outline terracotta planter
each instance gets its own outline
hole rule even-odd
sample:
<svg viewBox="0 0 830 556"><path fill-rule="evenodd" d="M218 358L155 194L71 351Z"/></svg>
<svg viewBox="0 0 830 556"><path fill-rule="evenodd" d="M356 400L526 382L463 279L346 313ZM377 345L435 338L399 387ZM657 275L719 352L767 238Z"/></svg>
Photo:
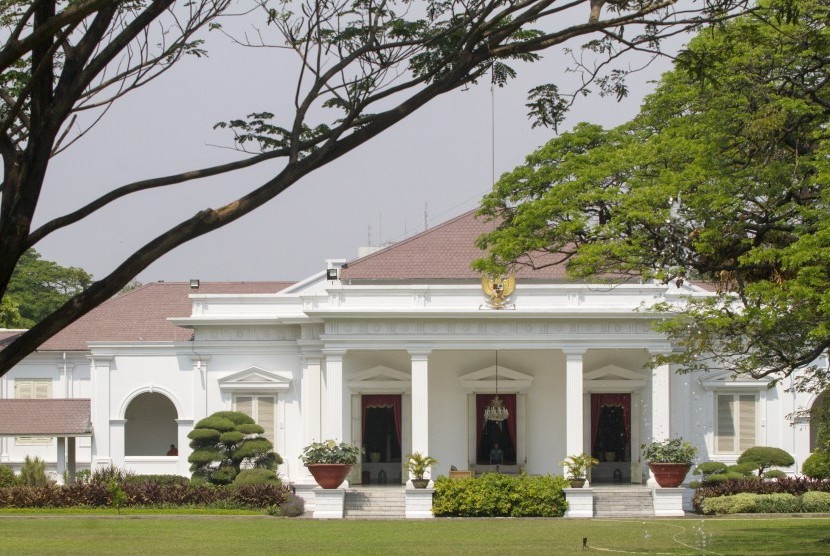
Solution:
<svg viewBox="0 0 830 556"><path fill-rule="evenodd" d="M340 486L349 474L353 466L350 464L308 464L307 466L310 472L319 486L325 489L335 489Z"/></svg>
<svg viewBox="0 0 830 556"><path fill-rule="evenodd" d="M427 487L429 483L429 479L412 479L412 484L414 488L423 489Z"/></svg>
<svg viewBox="0 0 830 556"><path fill-rule="evenodd" d="M570 478L569 480L571 488L583 488L586 482L586 478Z"/></svg>
<svg viewBox="0 0 830 556"><path fill-rule="evenodd" d="M667 488L672 488L679 487L683 482L692 464L678 463L649 463L648 465L654 476L656 481L660 487Z"/></svg>

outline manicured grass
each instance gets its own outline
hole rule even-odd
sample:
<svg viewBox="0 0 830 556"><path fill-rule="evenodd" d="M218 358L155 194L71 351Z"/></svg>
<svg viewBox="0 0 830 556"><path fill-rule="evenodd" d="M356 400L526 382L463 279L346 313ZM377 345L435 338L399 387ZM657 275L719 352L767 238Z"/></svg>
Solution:
<svg viewBox="0 0 830 556"><path fill-rule="evenodd" d="M51 514L11 515L3 512L0 516L0 554L93 554L108 553L131 554L377 554L400 553L465 554L584 554L591 552L623 551L631 553L703 554L830 554L830 517L626 520L504 519L442 519L418 521L327 521L304 519L281 519L262 516L160 516L142 515L102 516ZM588 538L588 551L582 549L582 538Z"/></svg>

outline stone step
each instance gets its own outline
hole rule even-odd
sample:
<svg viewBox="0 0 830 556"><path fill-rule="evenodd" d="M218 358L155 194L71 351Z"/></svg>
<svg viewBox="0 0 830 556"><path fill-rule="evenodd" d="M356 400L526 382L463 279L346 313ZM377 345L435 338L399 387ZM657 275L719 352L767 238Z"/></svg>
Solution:
<svg viewBox="0 0 830 556"><path fill-rule="evenodd" d="M405 497L403 486L397 488L393 487L387 488L351 488L346 491L344 503L344 517L352 519L399 519L405 517Z"/></svg>
<svg viewBox="0 0 830 556"><path fill-rule="evenodd" d="M599 517L641 517L654 516L653 496L650 488L597 488L594 493L594 516Z"/></svg>

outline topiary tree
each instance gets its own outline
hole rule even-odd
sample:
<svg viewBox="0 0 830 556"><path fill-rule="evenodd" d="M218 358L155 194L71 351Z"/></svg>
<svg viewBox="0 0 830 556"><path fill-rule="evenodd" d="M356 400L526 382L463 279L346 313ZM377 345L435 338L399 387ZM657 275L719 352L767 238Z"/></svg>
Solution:
<svg viewBox="0 0 830 556"><path fill-rule="evenodd" d="M239 473L243 462L247 467L262 468L272 470L282 463L282 459L273 449L272 443L263 436L264 429L245 413L224 411L215 413L198 422L188 436L191 440L190 445L192 452L188 459L191 464L190 469L194 478L200 478L215 484L231 484Z"/></svg>
<svg viewBox="0 0 830 556"><path fill-rule="evenodd" d="M242 469L232 482L235 486L251 484L273 484L278 485L282 484L276 473L272 470L263 468Z"/></svg>
<svg viewBox="0 0 830 556"><path fill-rule="evenodd" d="M755 446L744 451L738 459L738 464L753 463L758 465L758 476L763 476L764 471L771 467L788 467L794 464L794 458L787 452L779 448L760 446Z"/></svg>

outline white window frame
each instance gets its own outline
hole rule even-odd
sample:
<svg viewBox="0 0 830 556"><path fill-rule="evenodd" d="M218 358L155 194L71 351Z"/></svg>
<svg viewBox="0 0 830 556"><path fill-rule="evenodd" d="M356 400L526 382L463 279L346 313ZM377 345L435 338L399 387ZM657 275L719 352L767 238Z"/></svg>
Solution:
<svg viewBox="0 0 830 556"><path fill-rule="evenodd" d="M53 382L52 378L14 378L14 395L15 399L52 399ZM20 436L15 438L15 446L52 446L52 437L29 436ZM25 396L21 396L21 391L24 386L28 386L29 390ZM38 395L38 386L40 386L41 395Z"/></svg>
<svg viewBox="0 0 830 556"><path fill-rule="evenodd" d="M714 439L713 454L736 455L757 444L759 436L758 426L760 405L758 393L754 392L727 391L727 392L714 392ZM733 436L731 449L721 449L722 439L725 443L727 439L722 438L720 428L720 403L721 397L731 398L731 403L736 405L736 410L733 414ZM741 402L751 397L753 413L751 428L752 434L751 440L746 438L748 425L742 422Z"/></svg>

